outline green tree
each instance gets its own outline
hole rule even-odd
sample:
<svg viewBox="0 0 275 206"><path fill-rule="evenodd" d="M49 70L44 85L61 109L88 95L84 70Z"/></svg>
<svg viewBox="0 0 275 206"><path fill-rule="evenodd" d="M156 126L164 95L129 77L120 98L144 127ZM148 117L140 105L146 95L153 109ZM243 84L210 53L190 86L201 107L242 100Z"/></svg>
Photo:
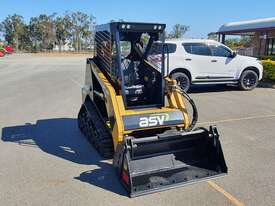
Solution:
<svg viewBox="0 0 275 206"><path fill-rule="evenodd" d="M60 17L60 16L55 19L55 25L56 41L59 47L59 51L61 51L62 44L63 45L64 45L66 41L70 39L72 36L71 32L73 24L72 23L69 16L65 15L64 17Z"/></svg>
<svg viewBox="0 0 275 206"><path fill-rule="evenodd" d="M31 18L29 28L30 26L30 33L32 41L34 44L35 49L41 50L48 50L52 49L55 43L56 39L55 23L54 18L56 14L55 13L51 15L42 14L37 17L33 17Z"/></svg>
<svg viewBox="0 0 275 206"><path fill-rule="evenodd" d="M169 39L174 38L179 38L183 37L184 34L188 31L189 31L190 27L185 25L177 24L176 23L173 27L172 31L168 34L168 37Z"/></svg>
<svg viewBox="0 0 275 206"><path fill-rule="evenodd" d="M2 22L0 22L0 43L2 40L3 35L4 37L4 26Z"/></svg>
<svg viewBox="0 0 275 206"><path fill-rule="evenodd" d="M218 41L218 34L214 33L209 33L208 35L208 39Z"/></svg>
<svg viewBox="0 0 275 206"><path fill-rule="evenodd" d="M13 45L16 49L17 52L22 46L22 36L24 36L25 29L26 29L23 18L22 16L15 14L14 15L6 17L6 18L2 23L2 30L4 33L5 39L8 43Z"/></svg>
<svg viewBox="0 0 275 206"><path fill-rule="evenodd" d="M34 51L37 51L41 49L41 44L43 37L43 27L40 25L38 17L32 17L30 20L29 26L30 30L30 36L33 46Z"/></svg>
<svg viewBox="0 0 275 206"><path fill-rule="evenodd" d="M234 38L226 39L225 41L225 45L226 45L232 49L235 50L238 48L246 48L251 46L252 40L250 36L243 36L239 38Z"/></svg>
<svg viewBox="0 0 275 206"><path fill-rule="evenodd" d="M243 45L245 46L243 47L247 47L251 46L252 42L252 37L250 36L242 36L240 40L240 43Z"/></svg>
<svg viewBox="0 0 275 206"><path fill-rule="evenodd" d="M31 18L29 24L25 24L22 16L14 14L13 16L9 16L1 23L0 21L0 39L2 35L8 43L13 45L17 50L31 50L33 51L50 50L57 44L60 50L62 45L69 41L74 45L76 51L82 50L83 48L88 49L91 44L92 44L93 38L92 39L95 23L95 17L86 14L81 12L66 12L63 16L57 16L55 12L51 15L42 14L38 16Z"/></svg>
<svg viewBox="0 0 275 206"><path fill-rule="evenodd" d="M29 25L24 25L23 30L23 34L19 36L21 37L19 38L20 44L20 48L18 49L22 50L31 51L32 49L32 42L30 36L30 30Z"/></svg>
<svg viewBox="0 0 275 206"><path fill-rule="evenodd" d="M76 51L78 51L82 50L82 44L87 40L91 38L92 34L92 29L94 18L94 17L78 11L79 12L74 12L70 13L70 17L72 24L72 36L73 44L75 48Z"/></svg>

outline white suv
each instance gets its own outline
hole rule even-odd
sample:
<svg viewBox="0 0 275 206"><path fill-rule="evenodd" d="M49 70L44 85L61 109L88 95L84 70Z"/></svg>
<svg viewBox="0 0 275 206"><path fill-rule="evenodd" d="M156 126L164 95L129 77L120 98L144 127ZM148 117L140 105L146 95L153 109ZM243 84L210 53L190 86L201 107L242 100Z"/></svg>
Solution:
<svg viewBox="0 0 275 206"><path fill-rule="evenodd" d="M239 86L243 90L253 90L257 85L259 80L261 80L263 72L263 67L260 61L252 57L238 55L229 48L219 42L211 40L198 40L191 39L187 40L174 40L166 41L169 53L169 72L173 78L177 80L182 89L187 91L192 84L234 84Z"/></svg>

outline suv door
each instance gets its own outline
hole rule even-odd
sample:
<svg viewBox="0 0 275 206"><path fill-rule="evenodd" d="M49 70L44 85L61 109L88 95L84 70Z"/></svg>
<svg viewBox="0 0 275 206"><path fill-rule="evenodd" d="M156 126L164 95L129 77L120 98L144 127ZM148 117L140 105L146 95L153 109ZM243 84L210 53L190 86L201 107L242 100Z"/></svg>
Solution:
<svg viewBox="0 0 275 206"><path fill-rule="evenodd" d="M211 76L213 79L222 80L230 80L234 79L234 75L237 68L237 65L233 55L232 56L232 51L224 46L217 44L210 44L209 47L211 50L212 55L211 62L211 69L213 69Z"/></svg>
<svg viewBox="0 0 275 206"><path fill-rule="evenodd" d="M211 60L212 56L210 48L206 44L202 43L183 43L184 50L186 51L186 54L184 58L186 63L190 66L192 75L194 77L193 82L198 81L207 81L208 79L209 74L213 72L214 68L210 68L214 65L211 62Z"/></svg>
<svg viewBox="0 0 275 206"><path fill-rule="evenodd" d="M155 43L154 42L149 52L148 57L148 61L156 66L161 73L160 69L161 69L162 60L163 44L158 42ZM165 44L167 47L167 49L165 47L165 56L164 54L165 62L164 67L165 75L167 72L167 52L169 53L169 57L172 57L174 53L175 53L177 49L177 45L173 43L165 43ZM173 65L174 61L170 62L170 68L172 67L173 69ZM166 50L168 49L168 51Z"/></svg>

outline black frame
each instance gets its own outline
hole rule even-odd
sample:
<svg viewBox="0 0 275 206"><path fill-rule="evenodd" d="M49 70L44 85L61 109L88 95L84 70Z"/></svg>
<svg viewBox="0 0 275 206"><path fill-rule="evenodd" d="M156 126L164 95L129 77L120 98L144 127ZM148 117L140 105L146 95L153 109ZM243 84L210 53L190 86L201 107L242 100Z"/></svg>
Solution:
<svg viewBox="0 0 275 206"><path fill-rule="evenodd" d="M158 39L164 44L165 39L163 34L166 26L165 24L153 23L147 23L125 22L110 22L112 23L101 25L96 26L95 42L96 56L99 60L96 62L102 63L100 68L100 70L102 66L105 71L101 71L108 76L107 78L112 81L111 83L118 89L117 85L121 83L121 87L122 95L125 105L126 109L136 108L140 108L159 107L164 106L164 81L162 78L161 86L162 87L161 92L161 104L157 104L140 106L128 106L127 104L125 90L125 82L122 68L121 67L121 62L120 39L120 34L124 32L131 33L129 32L138 33L143 33L158 34L159 38ZM102 42L102 37L98 38L101 33L107 33L110 35L104 35L107 37L110 37L105 39L110 42L111 48L115 41L116 50L118 59L116 61L118 62L116 71L112 71L112 65L108 66L106 63L106 59L112 59L112 51L108 52L108 48L102 48L107 50L106 54L110 56L106 58L102 56L99 49L102 49L101 40ZM162 77L164 76L164 63L165 55L163 50L162 54L162 58L161 73Z"/></svg>

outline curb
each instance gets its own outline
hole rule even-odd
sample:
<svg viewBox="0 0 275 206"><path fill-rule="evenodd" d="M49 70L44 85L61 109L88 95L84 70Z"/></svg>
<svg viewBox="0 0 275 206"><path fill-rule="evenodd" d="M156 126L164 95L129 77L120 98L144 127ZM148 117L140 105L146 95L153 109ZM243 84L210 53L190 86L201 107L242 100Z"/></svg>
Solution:
<svg viewBox="0 0 275 206"><path fill-rule="evenodd" d="M260 82L258 86L258 87L265 88L271 88L275 89L275 82Z"/></svg>

